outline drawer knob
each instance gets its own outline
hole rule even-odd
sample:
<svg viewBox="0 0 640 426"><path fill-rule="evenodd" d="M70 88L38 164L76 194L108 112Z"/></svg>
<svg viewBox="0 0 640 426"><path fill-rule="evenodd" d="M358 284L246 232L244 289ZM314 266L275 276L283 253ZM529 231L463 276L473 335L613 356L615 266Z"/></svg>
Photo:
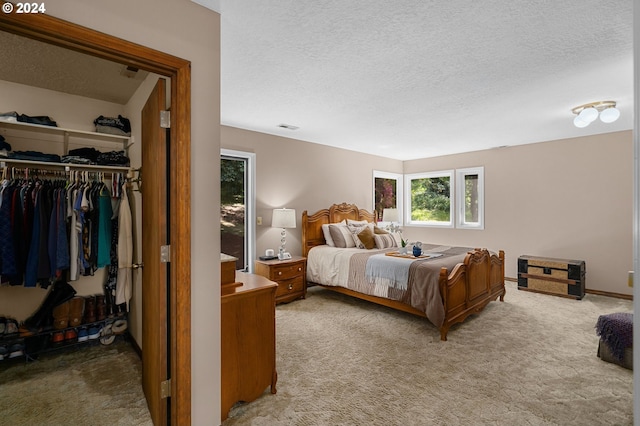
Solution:
<svg viewBox="0 0 640 426"><path fill-rule="evenodd" d="M301 272L302 270L302 269L300 266L298 269L298 272Z"/></svg>
<svg viewBox="0 0 640 426"><path fill-rule="evenodd" d="M278 275L282 275L282 272L280 271L279 270Z"/></svg>
<svg viewBox="0 0 640 426"><path fill-rule="evenodd" d="M293 289L293 285L290 283L288 286L288 290L292 290Z"/></svg>

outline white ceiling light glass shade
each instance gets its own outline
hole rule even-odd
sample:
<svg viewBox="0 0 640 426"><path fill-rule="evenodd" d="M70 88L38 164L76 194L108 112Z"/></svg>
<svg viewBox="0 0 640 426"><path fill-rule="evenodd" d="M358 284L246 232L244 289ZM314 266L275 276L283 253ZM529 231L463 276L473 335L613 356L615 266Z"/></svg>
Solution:
<svg viewBox="0 0 640 426"><path fill-rule="evenodd" d="M573 122L575 126L579 128L583 128L589 125L591 123L582 120L580 117L581 116L576 116Z"/></svg>
<svg viewBox="0 0 640 426"><path fill-rule="evenodd" d="M616 101L600 101L598 102L594 102L578 106L571 110L576 116L573 121L574 125L579 128L584 128L594 121L600 116L601 121L604 123L611 123L617 120L620 116L620 112L616 107Z"/></svg>
<svg viewBox="0 0 640 426"><path fill-rule="evenodd" d="M580 119L588 124L596 120L598 116L598 111L596 108L592 107L587 107L582 110L578 116Z"/></svg>
<svg viewBox="0 0 640 426"><path fill-rule="evenodd" d="M620 116L620 111L614 106L615 107L610 107L603 110L600 114L600 120L605 123L612 123L616 121Z"/></svg>

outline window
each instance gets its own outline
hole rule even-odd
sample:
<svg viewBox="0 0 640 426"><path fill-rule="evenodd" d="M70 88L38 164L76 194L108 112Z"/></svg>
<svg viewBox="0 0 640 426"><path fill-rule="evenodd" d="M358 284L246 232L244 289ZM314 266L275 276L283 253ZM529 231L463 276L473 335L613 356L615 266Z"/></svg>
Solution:
<svg viewBox="0 0 640 426"><path fill-rule="evenodd" d="M374 211L376 222L382 222L384 209L391 208L396 208L398 213L399 222L402 223L402 175L398 174L378 171L373 171L374 183L374 192L373 196L374 204Z"/></svg>
<svg viewBox="0 0 640 426"><path fill-rule="evenodd" d="M255 180L255 154L223 149L221 153L221 171L220 175L221 197L220 227L221 231L221 252L238 258L236 269L251 272L253 263L255 234L255 200L254 196Z"/></svg>
<svg viewBox="0 0 640 426"><path fill-rule="evenodd" d="M461 228L484 229L484 167L476 167L456 170L456 178L457 186L456 190L457 220L457 227Z"/></svg>
<svg viewBox="0 0 640 426"><path fill-rule="evenodd" d="M453 202L451 195L453 175L453 170L414 174L405 175L405 185L408 190L407 196L408 218L408 224L413 225L422 225L446 227L453 227Z"/></svg>

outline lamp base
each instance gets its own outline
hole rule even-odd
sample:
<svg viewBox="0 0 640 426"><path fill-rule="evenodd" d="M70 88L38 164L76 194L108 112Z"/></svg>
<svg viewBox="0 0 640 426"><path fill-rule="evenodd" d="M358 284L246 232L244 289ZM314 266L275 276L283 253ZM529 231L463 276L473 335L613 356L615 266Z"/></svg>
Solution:
<svg viewBox="0 0 640 426"><path fill-rule="evenodd" d="M278 255L278 259L281 260L287 260L292 258L291 254L287 252L280 252Z"/></svg>

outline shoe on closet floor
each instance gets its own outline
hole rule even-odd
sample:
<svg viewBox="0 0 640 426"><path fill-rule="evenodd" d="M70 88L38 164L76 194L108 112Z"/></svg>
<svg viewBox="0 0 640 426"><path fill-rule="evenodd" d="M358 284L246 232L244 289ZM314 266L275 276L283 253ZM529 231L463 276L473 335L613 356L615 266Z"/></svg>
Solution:
<svg viewBox="0 0 640 426"><path fill-rule="evenodd" d="M101 333L101 331L99 327L93 326L94 327L90 327L88 331L88 339L90 340L94 340L99 338Z"/></svg>
<svg viewBox="0 0 640 426"><path fill-rule="evenodd" d="M77 296L72 298L69 302L69 327L76 327L82 324L84 312L85 304L85 298Z"/></svg>
<svg viewBox="0 0 640 426"><path fill-rule="evenodd" d="M85 300L84 323L92 323L96 321L96 300L95 296L86 296Z"/></svg>
<svg viewBox="0 0 640 426"><path fill-rule="evenodd" d="M4 336L13 336L18 335L19 331L18 323L16 319L10 318L6 318Z"/></svg>
<svg viewBox="0 0 640 426"><path fill-rule="evenodd" d="M75 329L71 328L72 329L67 329L64 333L64 340L65 344L71 343L75 343L78 341L78 337L77 333Z"/></svg>
<svg viewBox="0 0 640 426"><path fill-rule="evenodd" d="M64 333L61 331L57 331L52 334L52 337L51 342L53 347L57 347L62 345L64 342Z"/></svg>
<svg viewBox="0 0 640 426"><path fill-rule="evenodd" d="M20 343L16 343L11 346L9 350L9 359L25 355L24 354L24 345Z"/></svg>
<svg viewBox="0 0 640 426"><path fill-rule="evenodd" d="M4 360L7 356L8 354L8 350L6 346L2 345L0 345L0 360Z"/></svg>
<svg viewBox="0 0 640 426"><path fill-rule="evenodd" d="M86 327L82 327L78 330L77 335L77 341L80 342L84 342L88 340L89 338L89 336L88 331Z"/></svg>
<svg viewBox="0 0 640 426"><path fill-rule="evenodd" d="M60 304L53 308L54 328L59 330L67 328L69 324L69 313L70 305L69 301Z"/></svg>
<svg viewBox="0 0 640 426"><path fill-rule="evenodd" d="M97 321L101 321L106 319L106 304L105 295L96 295L96 315Z"/></svg>

